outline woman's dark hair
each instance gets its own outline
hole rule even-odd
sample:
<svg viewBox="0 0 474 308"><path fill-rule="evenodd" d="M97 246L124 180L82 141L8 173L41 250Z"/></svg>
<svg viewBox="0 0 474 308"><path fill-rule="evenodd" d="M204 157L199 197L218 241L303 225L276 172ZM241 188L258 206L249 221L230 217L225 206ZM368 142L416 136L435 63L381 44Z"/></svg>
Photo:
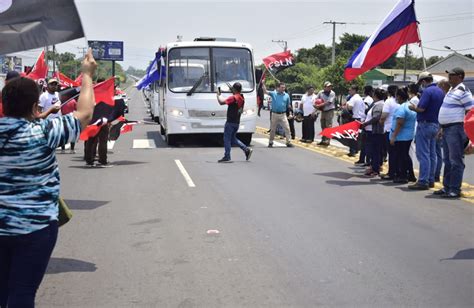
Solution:
<svg viewBox="0 0 474 308"><path fill-rule="evenodd" d="M377 88L374 92L374 97L378 99L379 100L385 100L387 97L386 91L380 88Z"/></svg>
<svg viewBox="0 0 474 308"><path fill-rule="evenodd" d="M414 83L407 85L407 91L412 94L417 95L419 91L419 85Z"/></svg>
<svg viewBox="0 0 474 308"><path fill-rule="evenodd" d="M10 81L2 90L2 95L4 112L6 116L21 118L22 117L28 117L32 115L33 111L33 106L38 102L39 98L39 91L36 83L32 80L24 77L20 77Z"/></svg>
<svg viewBox="0 0 474 308"><path fill-rule="evenodd" d="M405 87L401 88L396 91L396 97L401 99L398 100L400 104L401 103L406 102L409 98L408 93L408 89Z"/></svg>
<svg viewBox="0 0 474 308"><path fill-rule="evenodd" d="M395 97L396 93L398 89L398 86L394 85L390 85L390 87L389 85L387 91L390 96Z"/></svg>
<svg viewBox="0 0 474 308"><path fill-rule="evenodd" d="M369 85L367 86L365 86L364 89L364 95L368 96L372 96L374 91L373 87Z"/></svg>
<svg viewBox="0 0 474 308"><path fill-rule="evenodd" d="M350 88L351 89L355 91L356 92L360 91L359 90L359 87L356 85L351 85Z"/></svg>

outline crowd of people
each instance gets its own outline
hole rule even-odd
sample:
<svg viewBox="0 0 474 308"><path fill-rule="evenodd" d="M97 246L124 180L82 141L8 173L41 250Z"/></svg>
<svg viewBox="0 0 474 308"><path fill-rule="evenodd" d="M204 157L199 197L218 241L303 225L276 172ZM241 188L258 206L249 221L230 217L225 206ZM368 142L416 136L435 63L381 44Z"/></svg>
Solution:
<svg viewBox="0 0 474 308"><path fill-rule="evenodd" d="M340 118L339 125L355 121L361 122L361 127L357 141L350 144L348 156L353 157L359 155L355 165L366 168L365 177L378 177L382 180L402 184L408 184L408 190L428 190L441 180L441 170L444 162L443 188L434 192L434 195L444 198L460 198L462 182L465 167L464 154L469 142L464 130L464 117L473 106L472 95L468 87L463 84L465 74L463 68L454 68L448 72L448 79L436 83L429 72L421 72L418 82L402 87L394 85L374 89L371 85L363 88L363 97L359 94L360 90L355 84L351 86L346 101L339 106ZM295 113L302 115L302 137L301 142L312 143L315 137L314 128L316 118L320 117L321 129L332 127L336 104L336 97L330 82L325 82L322 90L316 94L312 85L308 87ZM414 163L409 153L414 148L419 165L418 179L414 172ZM319 146L328 146L331 140L323 136ZM289 144L289 125L282 122ZM284 83L280 83L276 92L284 92ZM388 162L388 170L383 174L383 162ZM272 119L271 131L275 131L276 125ZM270 134L270 147L274 138ZM275 118L275 113L272 109L271 117ZM293 109L290 103L288 108Z"/></svg>

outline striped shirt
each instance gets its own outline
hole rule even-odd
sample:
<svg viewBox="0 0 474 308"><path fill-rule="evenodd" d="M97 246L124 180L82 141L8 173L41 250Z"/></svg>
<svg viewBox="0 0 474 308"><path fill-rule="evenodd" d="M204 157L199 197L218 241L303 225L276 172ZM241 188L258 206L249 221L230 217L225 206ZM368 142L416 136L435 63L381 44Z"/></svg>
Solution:
<svg viewBox="0 0 474 308"><path fill-rule="evenodd" d="M463 123L466 111L470 110L473 106L473 100L472 95L469 89L462 83L461 83L454 88L451 88L444 98L443 103L439 112L438 120L441 125L444 125L454 123Z"/></svg>
<svg viewBox="0 0 474 308"><path fill-rule="evenodd" d="M0 236L11 236L31 233L42 229L48 226L50 222L58 219L58 201L60 186L59 169L54 150L60 145L77 141L81 131L80 122L71 114L51 119L30 121L10 117L0 118Z"/></svg>

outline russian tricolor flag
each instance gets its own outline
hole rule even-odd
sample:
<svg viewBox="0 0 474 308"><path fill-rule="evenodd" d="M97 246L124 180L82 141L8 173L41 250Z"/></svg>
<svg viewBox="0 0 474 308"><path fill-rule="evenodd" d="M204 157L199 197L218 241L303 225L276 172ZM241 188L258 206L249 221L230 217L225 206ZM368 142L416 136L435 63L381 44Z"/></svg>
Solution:
<svg viewBox="0 0 474 308"><path fill-rule="evenodd" d="M417 23L413 0L400 0L371 36L362 44L352 56L346 66L344 74L346 80L350 81L358 76L384 62L393 54L398 51L401 46L407 44L420 42L417 25Z"/></svg>

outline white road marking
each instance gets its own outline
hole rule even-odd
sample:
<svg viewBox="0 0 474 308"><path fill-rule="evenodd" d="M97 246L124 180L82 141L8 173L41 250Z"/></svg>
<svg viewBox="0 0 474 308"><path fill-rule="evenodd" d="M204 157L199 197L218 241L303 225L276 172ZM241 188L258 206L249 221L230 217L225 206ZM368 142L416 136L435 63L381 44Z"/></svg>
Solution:
<svg viewBox="0 0 474 308"><path fill-rule="evenodd" d="M107 149L109 150L113 150L114 146L114 145L116 141L108 141L107 144Z"/></svg>
<svg viewBox="0 0 474 308"><path fill-rule="evenodd" d="M153 139L134 139L133 142L133 149L152 149L157 148Z"/></svg>
<svg viewBox="0 0 474 308"><path fill-rule="evenodd" d="M269 140L270 139L264 138L252 138L252 142L253 141L259 144L266 146L268 146ZM286 145L282 143L275 141L273 143L273 147L286 147Z"/></svg>
<svg viewBox="0 0 474 308"><path fill-rule="evenodd" d="M180 160L175 160L175 162L178 168L185 179L189 187L196 187L194 183L186 170Z"/></svg>

